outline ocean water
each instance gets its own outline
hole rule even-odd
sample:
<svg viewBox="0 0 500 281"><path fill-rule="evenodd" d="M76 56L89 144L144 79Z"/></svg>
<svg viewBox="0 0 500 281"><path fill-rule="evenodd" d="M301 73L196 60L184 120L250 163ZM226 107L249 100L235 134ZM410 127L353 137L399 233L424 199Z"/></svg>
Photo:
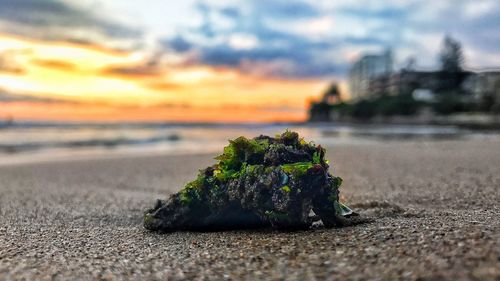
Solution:
<svg viewBox="0 0 500 281"><path fill-rule="evenodd" d="M0 127L0 163L6 163L52 159L62 157L87 157L121 155L125 153L174 154L199 153L214 153L220 151L227 144L227 140L240 136L253 137L261 134L274 135L282 132L287 129L293 130L298 132L307 139L326 146L344 143L369 143L394 140L454 139L474 137L499 137L494 133L479 133L453 127L431 126L401 126L397 125L383 126L366 125L302 124L181 124L159 123L123 123L115 124L73 123L22 122Z"/></svg>

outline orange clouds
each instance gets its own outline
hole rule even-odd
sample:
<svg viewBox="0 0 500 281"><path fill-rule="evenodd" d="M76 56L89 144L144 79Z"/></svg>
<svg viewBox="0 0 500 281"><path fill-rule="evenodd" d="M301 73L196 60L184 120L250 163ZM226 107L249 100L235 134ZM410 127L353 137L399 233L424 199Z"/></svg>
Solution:
<svg viewBox="0 0 500 281"><path fill-rule="evenodd" d="M74 71L78 68L73 64L68 62L57 60L34 59L32 62L33 63L40 66L48 68L56 69L62 71Z"/></svg>
<svg viewBox="0 0 500 281"><path fill-rule="evenodd" d="M0 87L12 93L21 93L62 102L49 102L19 101L1 104L0 115L11 115L19 119L118 121L118 120L137 121L253 121L257 122L270 121L293 121L304 120L306 116L306 100L318 95L326 85L325 81L317 80L292 80L267 77L254 73L244 73L235 69L193 64L185 65L171 62L183 59L172 59L176 54L168 54L166 59L161 56L151 58L142 52L117 52L87 45L29 40L0 34L0 52L4 50L30 50L17 53L14 58L24 72L20 74L0 73Z"/></svg>

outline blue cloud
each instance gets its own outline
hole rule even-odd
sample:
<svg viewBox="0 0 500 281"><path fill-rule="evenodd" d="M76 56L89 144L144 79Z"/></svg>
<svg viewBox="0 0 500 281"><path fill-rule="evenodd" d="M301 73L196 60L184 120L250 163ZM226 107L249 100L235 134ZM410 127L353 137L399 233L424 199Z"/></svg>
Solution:
<svg viewBox="0 0 500 281"><path fill-rule="evenodd" d="M280 19L284 18L288 19L293 18L309 18L318 16L321 14L318 8L308 3L300 1L286 0L275 0L273 1L265 1L265 5L258 1L250 1L255 5L251 8L259 14L263 16L268 16Z"/></svg>
<svg viewBox="0 0 500 281"><path fill-rule="evenodd" d="M233 7L225 7L219 10L221 14L230 18L236 19L241 15L239 10L237 8Z"/></svg>
<svg viewBox="0 0 500 281"><path fill-rule="evenodd" d="M162 43L163 43L163 45L170 47L174 50L178 52L184 52L189 50L193 47L192 44L182 37L183 36L178 35L177 36L171 39L164 40Z"/></svg>
<svg viewBox="0 0 500 281"><path fill-rule="evenodd" d="M246 50L234 49L225 44L219 44L215 46L204 47L200 49L202 62L211 65L225 65L238 67L243 60L248 61L261 62L286 61L298 67L289 69L284 69L273 74L280 76L305 77L316 76L325 76L343 73L346 69L347 65L330 62L324 60L320 61L316 60L317 55L330 50L334 50L336 43L332 42L316 41L312 41L295 35L264 29L257 29L252 33L262 42L258 47ZM283 42L280 44L276 43Z"/></svg>
<svg viewBox="0 0 500 281"><path fill-rule="evenodd" d="M317 55L334 49L338 42L333 41L313 40L288 32L278 30L265 23L265 19L295 20L299 18L314 18L320 15L319 9L305 2L293 1L267 1L265 5L251 4L242 8L233 6L214 8L199 2L196 7L202 18L202 23L198 28L191 30L187 37L204 37L206 42L211 42L213 38L228 38L233 34L246 34L254 37L260 43L256 46L248 49L240 49L231 47L226 41L213 44L196 44L185 39L186 37L177 36L164 42L172 49L182 52L193 48L199 51L201 62L209 65L238 67L244 62L272 63L277 61L286 62L293 67L277 70L273 74L279 76L303 77L339 74L346 70L347 64L317 60ZM220 27L213 19L213 15L219 15L229 18L235 24L229 29Z"/></svg>

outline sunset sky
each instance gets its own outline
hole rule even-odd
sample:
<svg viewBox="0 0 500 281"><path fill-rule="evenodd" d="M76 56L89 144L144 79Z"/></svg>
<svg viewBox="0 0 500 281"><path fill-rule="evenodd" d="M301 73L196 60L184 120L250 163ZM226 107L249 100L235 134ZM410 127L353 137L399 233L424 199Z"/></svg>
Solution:
<svg viewBox="0 0 500 281"><path fill-rule="evenodd" d="M331 81L338 81L346 95L345 78L350 64L363 53L380 51L388 46L394 49L397 66L401 66L410 55L416 57L418 68L436 68L436 58L444 34L450 34L463 43L468 68L476 68L500 66L500 3L496 0L457 0L441 1L421 0L353 1L345 0L328 1L306 0L231 1L225 0L201 1L188 0L178 1L144 0L140 1L109 0L0 0L0 119L10 117L17 120L98 121L289 121L305 120L307 103L318 97Z"/></svg>

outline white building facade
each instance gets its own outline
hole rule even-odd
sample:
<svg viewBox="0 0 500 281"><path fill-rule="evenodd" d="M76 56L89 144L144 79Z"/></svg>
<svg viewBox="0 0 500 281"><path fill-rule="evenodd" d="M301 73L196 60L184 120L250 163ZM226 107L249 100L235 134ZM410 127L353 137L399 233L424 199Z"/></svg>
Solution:
<svg viewBox="0 0 500 281"><path fill-rule="evenodd" d="M393 71L393 58L392 51L389 49L381 54L370 54L362 56L359 60L354 63L349 74L349 85L351 97L352 100L357 100L366 98L371 95L369 85L371 80L378 77L390 75Z"/></svg>

